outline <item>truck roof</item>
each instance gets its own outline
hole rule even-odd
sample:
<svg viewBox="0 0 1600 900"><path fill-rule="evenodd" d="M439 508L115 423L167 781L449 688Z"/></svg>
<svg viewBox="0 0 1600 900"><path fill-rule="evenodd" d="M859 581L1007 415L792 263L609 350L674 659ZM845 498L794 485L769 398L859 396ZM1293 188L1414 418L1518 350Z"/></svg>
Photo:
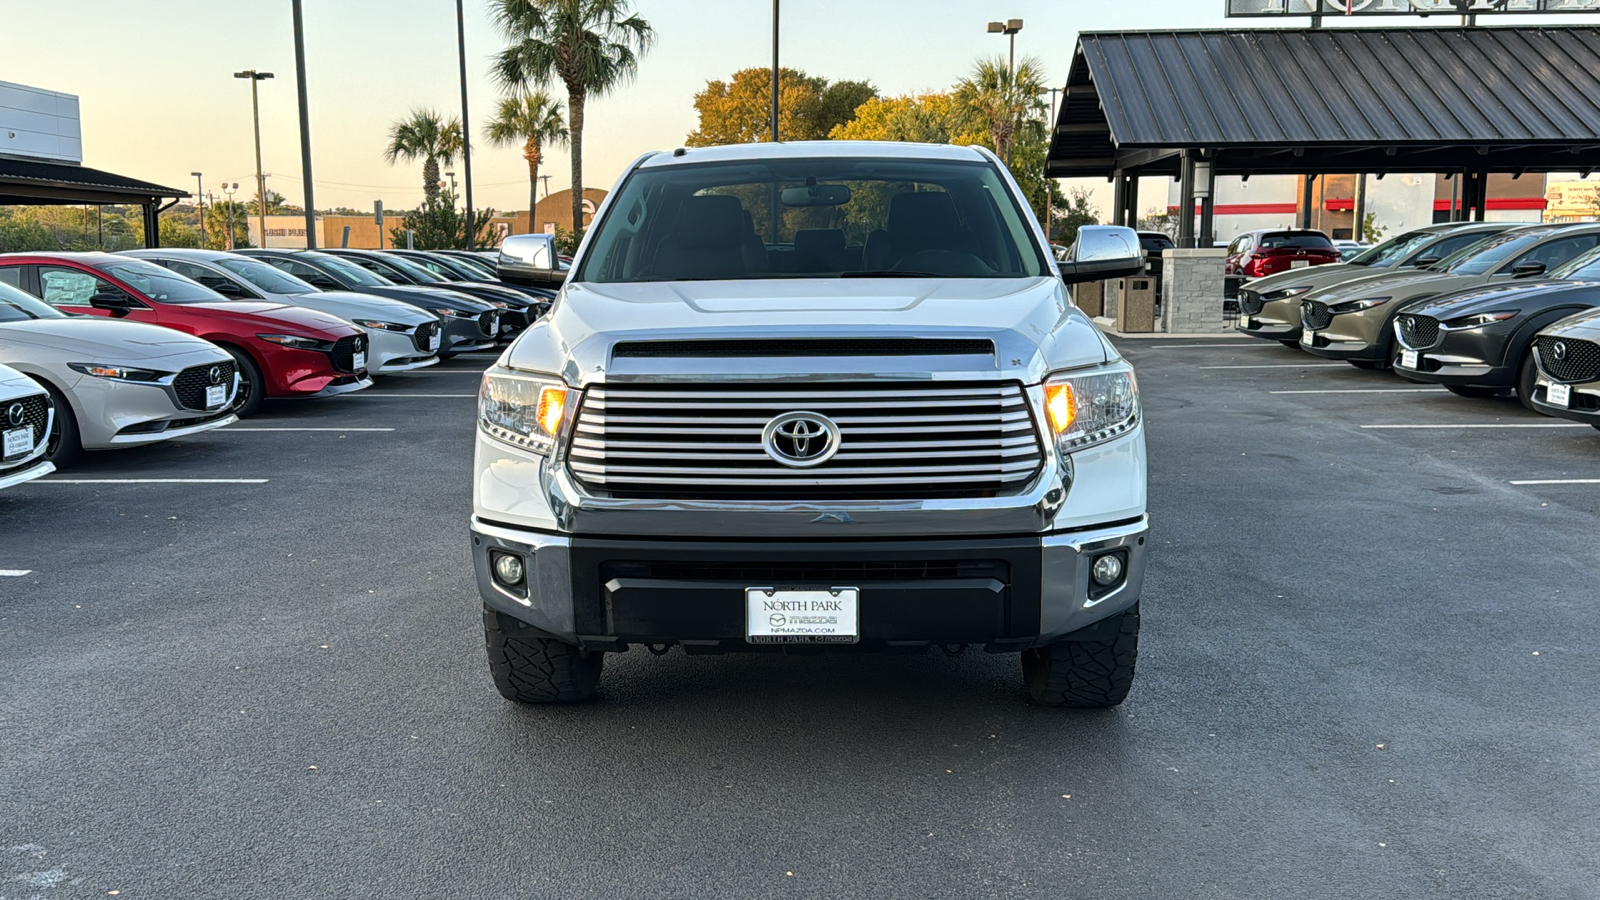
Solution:
<svg viewBox="0 0 1600 900"><path fill-rule="evenodd" d="M689 148L651 154L639 163L640 168L711 162L726 162L813 158L863 158L940 159L962 161L979 161L989 158L976 147L919 143L878 141L800 141L796 142L773 142Z"/></svg>

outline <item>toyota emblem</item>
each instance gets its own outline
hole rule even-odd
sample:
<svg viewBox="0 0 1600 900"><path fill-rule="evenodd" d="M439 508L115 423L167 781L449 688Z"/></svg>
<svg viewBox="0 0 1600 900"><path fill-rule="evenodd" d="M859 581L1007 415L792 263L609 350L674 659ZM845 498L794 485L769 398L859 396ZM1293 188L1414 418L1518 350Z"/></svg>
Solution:
<svg viewBox="0 0 1600 900"><path fill-rule="evenodd" d="M1567 356L1567 347L1564 342L1556 342L1551 349L1552 356L1555 361L1564 361Z"/></svg>
<svg viewBox="0 0 1600 900"><path fill-rule="evenodd" d="M26 410L22 402L11 403L7 410L7 419L10 425L15 426L19 426L23 424L26 414Z"/></svg>
<svg viewBox="0 0 1600 900"><path fill-rule="evenodd" d="M763 448L771 458L783 465L798 468L812 467L825 462L837 452L840 442L840 433L836 424L822 414L806 411L796 411L775 417L763 428Z"/></svg>
<svg viewBox="0 0 1600 900"><path fill-rule="evenodd" d="M214 365L208 371L207 375L209 383L214 386L221 385L223 381L223 373L221 367Z"/></svg>

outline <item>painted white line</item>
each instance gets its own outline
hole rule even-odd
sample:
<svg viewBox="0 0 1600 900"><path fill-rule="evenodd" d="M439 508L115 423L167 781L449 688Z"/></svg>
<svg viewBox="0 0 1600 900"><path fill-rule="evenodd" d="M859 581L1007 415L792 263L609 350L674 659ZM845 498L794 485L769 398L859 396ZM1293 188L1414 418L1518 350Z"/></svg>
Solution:
<svg viewBox="0 0 1600 900"><path fill-rule="evenodd" d="M468 394L442 393L403 393L395 392L363 393L356 396L402 398L475 398L479 395L474 393Z"/></svg>
<svg viewBox="0 0 1600 900"><path fill-rule="evenodd" d="M1588 426L1581 423L1506 423L1502 424L1378 424L1358 426L1363 429L1494 429L1515 428L1583 428Z"/></svg>
<svg viewBox="0 0 1600 900"><path fill-rule="evenodd" d="M192 478L140 478L118 479L73 479L43 478L32 482L38 484L263 484L268 483L269 479L214 479Z"/></svg>
<svg viewBox="0 0 1600 900"><path fill-rule="evenodd" d="M1512 485L1556 485L1579 484L1600 484L1600 478L1592 479L1553 479L1531 480L1513 480L1509 482Z"/></svg>
<svg viewBox="0 0 1600 900"><path fill-rule="evenodd" d="M224 432L332 432L340 433L349 432L393 432L397 429L390 427L364 427L342 428L318 427L236 427L230 426L217 430Z"/></svg>
<svg viewBox="0 0 1600 900"><path fill-rule="evenodd" d="M1137 347L1137 349L1179 349L1202 348L1221 348L1238 349L1242 348L1263 349L1282 349L1280 345L1263 341L1240 341L1232 343L1182 344L1163 344L1146 347Z"/></svg>
<svg viewBox="0 0 1600 900"><path fill-rule="evenodd" d="M1396 388L1394 389L1331 389L1270 391L1269 394L1280 395L1313 394L1355 394L1378 393L1438 393L1445 390L1441 388Z"/></svg>
<svg viewBox="0 0 1600 900"><path fill-rule="evenodd" d="M33 570L15 569L0 569L0 577L22 577L31 574Z"/></svg>
<svg viewBox="0 0 1600 900"><path fill-rule="evenodd" d="M1345 367L1347 363L1337 362L1327 363L1266 364L1248 365L1202 366L1196 367L1203 370L1210 369L1266 369L1289 368L1338 367Z"/></svg>

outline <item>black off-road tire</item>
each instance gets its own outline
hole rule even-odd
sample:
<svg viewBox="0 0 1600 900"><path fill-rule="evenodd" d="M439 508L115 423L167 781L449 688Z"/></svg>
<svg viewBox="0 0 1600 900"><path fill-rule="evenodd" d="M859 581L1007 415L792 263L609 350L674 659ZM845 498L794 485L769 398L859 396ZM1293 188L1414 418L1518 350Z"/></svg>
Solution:
<svg viewBox="0 0 1600 900"><path fill-rule="evenodd" d="M1499 388L1480 386L1446 385L1446 389L1455 395L1467 398L1491 398L1500 394L1503 389Z"/></svg>
<svg viewBox="0 0 1600 900"><path fill-rule="evenodd" d="M484 617L485 640L491 674L498 692L508 700L532 704L555 703L576 703L588 699L596 689L603 667L603 653L588 650L547 637L516 620L485 606Z"/></svg>
<svg viewBox="0 0 1600 900"><path fill-rule="evenodd" d="M1046 706L1092 709L1115 707L1126 699L1134 679L1140 619L1140 608L1136 605L1086 629L1082 639L1063 640L1021 653L1025 689L1033 702Z"/></svg>

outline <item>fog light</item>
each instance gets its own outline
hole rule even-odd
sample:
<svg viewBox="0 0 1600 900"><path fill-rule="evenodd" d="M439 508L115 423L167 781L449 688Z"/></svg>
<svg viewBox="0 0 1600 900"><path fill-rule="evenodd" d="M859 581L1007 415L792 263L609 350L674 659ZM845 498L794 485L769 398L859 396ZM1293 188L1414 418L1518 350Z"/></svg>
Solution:
<svg viewBox="0 0 1600 900"><path fill-rule="evenodd" d="M512 554L496 552L492 555L493 569L496 580L508 587L514 587L521 584L525 576L524 566L520 557Z"/></svg>
<svg viewBox="0 0 1600 900"><path fill-rule="evenodd" d="M1117 583L1121 579L1124 567L1121 558L1115 554L1106 554L1097 558L1092 565L1091 576L1096 584L1102 586L1110 586Z"/></svg>

